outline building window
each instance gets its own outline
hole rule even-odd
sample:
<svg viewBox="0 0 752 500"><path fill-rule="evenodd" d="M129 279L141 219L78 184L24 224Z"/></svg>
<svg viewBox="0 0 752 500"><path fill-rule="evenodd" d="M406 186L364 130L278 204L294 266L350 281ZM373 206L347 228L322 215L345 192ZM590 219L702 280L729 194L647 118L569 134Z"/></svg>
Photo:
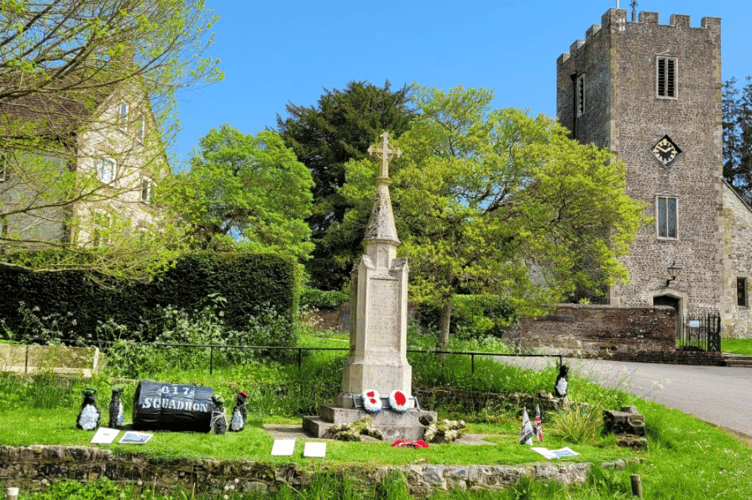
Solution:
<svg viewBox="0 0 752 500"><path fill-rule="evenodd" d="M678 62L676 58L666 57L658 57L657 60L656 70L657 76L656 80L657 90L657 97L662 98L677 98L677 82Z"/></svg>
<svg viewBox="0 0 752 500"><path fill-rule="evenodd" d="M125 130L127 129L128 111L128 103L121 103L119 107L119 124L121 129Z"/></svg>
<svg viewBox="0 0 752 500"><path fill-rule="evenodd" d="M143 202L148 203L151 201L152 193L153 182L147 178L142 179L141 200Z"/></svg>
<svg viewBox="0 0 752 500"><path fill-rule="evenodd" d="M659 238L677 238L677 199L674 197L665 197L659 196L657 199L657 217L658 225L657 229Z"/></svg>
<svg viewBox="0 0 752 500"><path fill-rule="evenodd" d="M112 158L104 157L99 159L99 164L97 168L97 178L102 182L108 184L112 183L115 177L115 162Z"/></svg>
<svg viewBox="0 0 752 500"><path fill-rule="evenodd" d="M747 307L747 288L746 284L747 280L746 278L737 278L737 305L741 307Z"/></svg>
<svg viewBox="0 0 752 500"><path fill-rule="evenodd" d="M575 88L576 96L576 110L578 118L584 113L585 109L585 94L584 90L585 84L585 75L580 75L576 81L576 90Z"/></svg>
<svg viewBox="0 0 752 500"><path fill-rule="evenodd" d="M6 182L9 178L9 161L7 155L4 153L0 153L0 182Z"/></svg>
<svg viewBox="0 0 752 500"><path fill-rule="evenodd" d="M137 140L142 141L143 141L144 137L145 125L145 119L143 114L140 114L137 120L137 125L136 136Z"/></svg>

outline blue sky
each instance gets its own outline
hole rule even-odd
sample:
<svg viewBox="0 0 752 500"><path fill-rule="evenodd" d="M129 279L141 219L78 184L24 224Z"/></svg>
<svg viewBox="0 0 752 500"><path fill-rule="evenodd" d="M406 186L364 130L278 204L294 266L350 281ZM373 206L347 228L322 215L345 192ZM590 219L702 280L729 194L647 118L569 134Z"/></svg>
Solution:
<svg viewBox="0 0 752 500"><path fill-rule="evenodd" d="M216 42L209 54L221 59L220 67L226 74L222 82L184 92L179 107L183 128L172 151L185 161L194 145L211 129L227 123L245 133L254 134L267 127L276 128L276 114L285 115L285 104L314 105L325 89L343 89L349 81L368 81L381 87L388 78L394 89L413 82L448 89L457 85L495 89L495 107L517 107L555 117L556 108L556 60L576 39L585 37L585 31L609 9L616 6L617 0L550 1L506 0L413 0L368 2L335 0L317 2L297 0L207 0L207 6L220 16L214 30ZM658 11L660 24L668 24L672 14L690 14L692 27L699 27L703 16L722 18L723 80L752 76L752 2L742 0L638 0L637 11ZM629 0L620 0L620 8L630 11ZM172 166L180 169L180 161L174 161Z"/></svg>

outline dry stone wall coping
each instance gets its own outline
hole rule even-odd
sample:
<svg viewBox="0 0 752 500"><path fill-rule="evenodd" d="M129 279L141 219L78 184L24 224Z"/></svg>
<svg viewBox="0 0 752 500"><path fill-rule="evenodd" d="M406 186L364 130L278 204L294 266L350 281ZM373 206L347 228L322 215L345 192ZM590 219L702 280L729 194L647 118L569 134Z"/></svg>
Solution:
<svg viewBox="0 0 752 500"><path fill-rule="evenodd" d="M298 487L308 485L316 472L300 469L294 464L276 465L250 461L227 461L212 459L188 460L154 460L142 455L115 455L109 450L83 446L52 446L35 445L26 447L0 446L0 482L27 490L41 490L47 483L69 479L86 482L106 477L116 483L145 486L166 492L178 485L214 493L230 489L242 493L274 491L284 485ZM502 489L512 485L523 477L531 477L537 480L554 480L567 484L584 482L591 467L592 463L536 463L522 466L488 465L457 465L413 464L399 467L386 466L375 469L368 467L351 467L341 472L363 479L368 484L375 484L396 471L403 473L407 478L411 494L419 496L427 495L439 489L450 490L458 488L463 490ZM603 463L601 467L621 470L637 458Z"/></svg>

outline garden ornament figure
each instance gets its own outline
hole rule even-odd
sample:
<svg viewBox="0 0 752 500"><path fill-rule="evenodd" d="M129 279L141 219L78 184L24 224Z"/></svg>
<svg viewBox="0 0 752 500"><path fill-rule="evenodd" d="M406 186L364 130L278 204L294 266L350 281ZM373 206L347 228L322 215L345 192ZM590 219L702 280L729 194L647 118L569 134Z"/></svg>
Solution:
<svg viewBox="0 0 752 500"><path fill-rule="evenodd" d="M214 404L214 408L212 412L211 423L211 428L217 434L225 434L227 430L227 422L226 411L224 405L224 401L221 396L213 395L212 400Z"/></svg>
<svg viewBox="0 0 752 500"><path fill-rule="evenodd" d="M559 373L555 381L554 394L557 398L562 398L566 397L568 388L568 367L565 365L560 365Z"/></svg>
<svg viewBox="0 0 752 500"><path fill-rule="evenodd" d="M124 411L121 396L123 391L123 387L118 385L119 386L113 386L112 391L112 395L109 407L109 418L108 427L114 429L118 429L122 427L124 419Z"/></svg>
<svg viewBox="0 0 752 500"><path fill-rule="evenodd" d="M84 398L79 415L78 414L76 425L78 429L87 430L95 430L99 425L101 414L96 402L96 390L88 388L83 391Z"/></svg>
<svg viewBox="0 0 752 500"><path fill-rule="evenodd" d="M247 419L247 410L246 405L248 394L244 392L239 392L236 397L235 405L232 414L229 431L238 432L244 429Z"/></svg>

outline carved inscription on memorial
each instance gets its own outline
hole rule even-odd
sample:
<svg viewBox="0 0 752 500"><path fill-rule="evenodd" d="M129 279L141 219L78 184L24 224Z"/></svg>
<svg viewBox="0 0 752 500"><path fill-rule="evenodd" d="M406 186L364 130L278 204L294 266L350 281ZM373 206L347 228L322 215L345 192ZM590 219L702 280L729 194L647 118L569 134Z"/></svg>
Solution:
<svg viewBox="0 0 752 500"><path fill-rule="evenodd" d="M399 349L400 327L400 282L396 280L374 279L370 281L368 328L368 346L377 348L389 347Z"/></svg>

